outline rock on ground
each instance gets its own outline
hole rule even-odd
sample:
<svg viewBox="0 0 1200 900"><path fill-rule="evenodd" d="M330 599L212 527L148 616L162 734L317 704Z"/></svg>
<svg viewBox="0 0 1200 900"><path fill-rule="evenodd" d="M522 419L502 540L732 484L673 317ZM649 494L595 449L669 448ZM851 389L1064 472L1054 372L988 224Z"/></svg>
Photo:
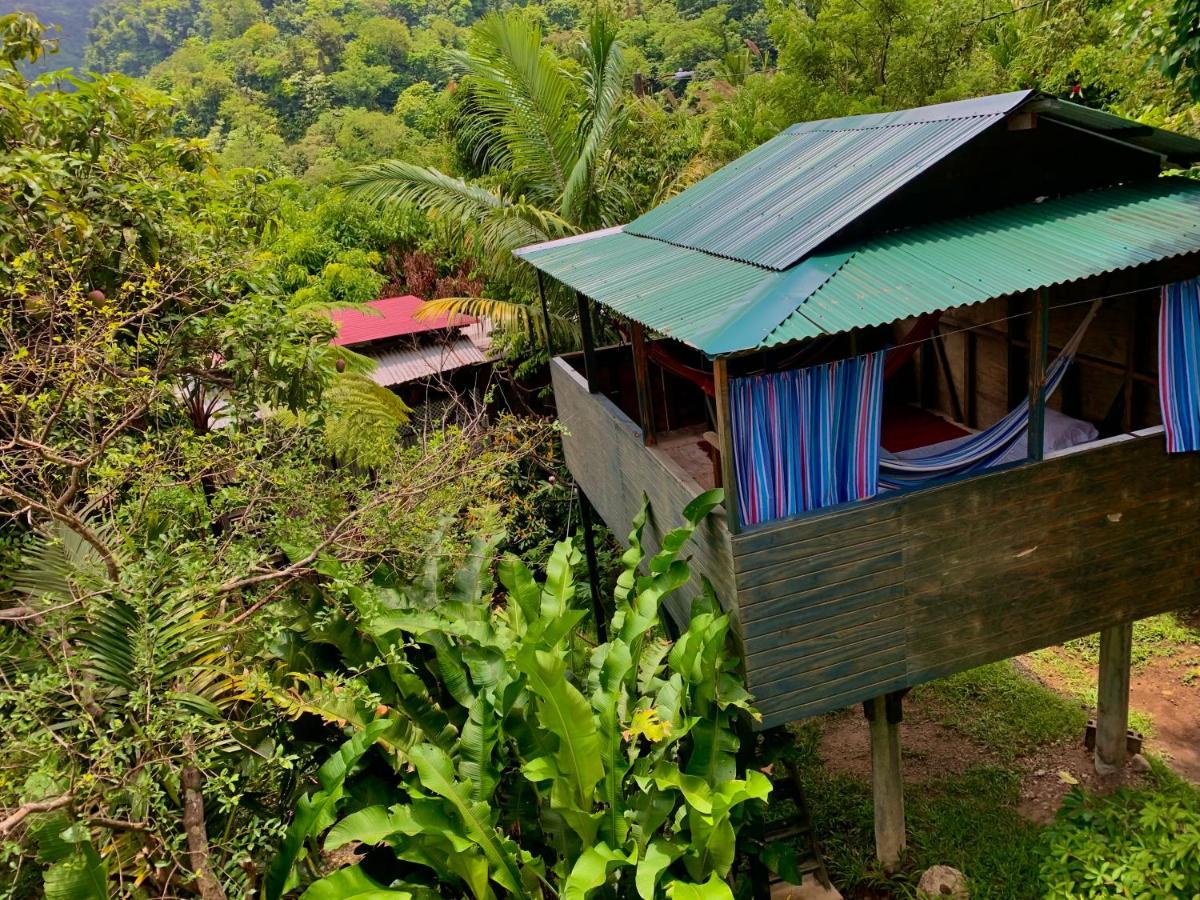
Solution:
<svg viewBox="0 0 1200 900"><path fill-rule="evenodd" d="M773 886L771 893L772 900L842 900L842 894L835 888L825 888L813 875L805 875L803 882L799 886L781 882Z"/></svg>
<svg viewBox="0 0 1200 900"><path fill-rule="evenodd" d="M922 875L917 887L917 896L923 900L968 900L968 892L966 879L962 872L949 866L937 865L926 870Z"/></svg>

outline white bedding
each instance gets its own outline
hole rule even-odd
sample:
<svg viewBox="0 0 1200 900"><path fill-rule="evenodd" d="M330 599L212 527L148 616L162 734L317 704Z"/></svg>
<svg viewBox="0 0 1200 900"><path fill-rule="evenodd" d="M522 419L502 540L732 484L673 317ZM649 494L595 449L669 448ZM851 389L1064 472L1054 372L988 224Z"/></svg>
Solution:
<svg viewBox="0 0 1200 900"><path fill-rule="evenodd" d="M1096 440L1098 436L1098 430L1092 423L1074 418L1052 409L1046 409L1043 446L1044 454L1066 449ZM935 444L899 452L893 455L901 459L917 459L935 455L956 446L972 435L966 435ZM1027 435L1023 434L991 466L999 466L1027 459Z"/></svg>

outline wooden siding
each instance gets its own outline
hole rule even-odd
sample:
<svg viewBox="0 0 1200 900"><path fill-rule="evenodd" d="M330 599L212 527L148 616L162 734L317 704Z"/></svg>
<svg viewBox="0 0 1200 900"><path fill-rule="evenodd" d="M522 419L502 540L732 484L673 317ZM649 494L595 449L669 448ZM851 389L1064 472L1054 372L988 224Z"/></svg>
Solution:
<svg viewBox="0 0 1200 900"><path fill-rule="evenodd" d="M551 370L558 416L564 427L563 444L568 468L595 508L618 539L625 543L644 493L651 501L651 517L644 536L649 552L656 552L662 533L678 525L683 507L702 490L665 455L644 446L640 427L603 394L589 394L583 377L562 358L554 359ZM668 603L671 613L680 622L699 587L698 573L708 577L723 605L730 610L735 597L731 547L723 510L718 509L698 530L684 552L692 555L694 576L691 584Z"/></svg>
<svg viewBox="0 0 1200 900"><path fill-rule="evenodd" d="M1166 455L1161 434L1113 439L1107 443L1021 467L752 530L732 538L748 679L766 727L853 704L877 695L1097 631L1106 626L1200 602L1200 455Z"/></svg>

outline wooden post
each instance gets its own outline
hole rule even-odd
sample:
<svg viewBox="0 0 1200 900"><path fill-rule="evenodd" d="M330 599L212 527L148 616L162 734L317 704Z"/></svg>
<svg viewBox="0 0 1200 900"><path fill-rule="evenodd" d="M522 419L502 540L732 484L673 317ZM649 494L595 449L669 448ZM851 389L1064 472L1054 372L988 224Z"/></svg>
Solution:
<svg viewBox="0 0 1200 900"><path fill-rule="evenodd" d="M1095 763L1096 771L1102 775L1111 774L1123 768L1126 762L1132 639L1132 622L1124 622L1100 631L1100 648Z"/></svg>
<svg viewBox="0 0 1200 900"><path fill-rule="evenodd" d="M729 383L726 358L721 357L713 359L713 367L716 419L724 495L724 504L726 512L726 522L729 532L735 534L741 531L738 503L729 391Z"/></svg>
<svg viewBox="0 0 1200 900"><path fill-rule="evenodd" d="M648 364L645 337L645 326L638 322L631 322L631 338L635 383L644 445L650 446L656 443L656 435L652 395L650 389Z"/></svg>
<svg viewBox="0 0 1200 900"><path fill-rule="evenodd" d="M874 698L864 703L864 711L869 722L874 814L874 826L877 857L886 873L897 869L906 844L899 724L902 718L902 694L894 693Z"/></svg>
<svg viewBox="0 0 1200 900"><path fill-rule="evenodd" d="M595 350L589 299L580 291L576 291L582 345L584 360L585 379L590 393L598 393L598 387L596 381L596 370Z"/></svg>
<svg viewBox="0 0 1200 900"><path fill-rule="evenodd" d="M595 545L593 510L589 500L581 487L577 485L577 495L579 500L581 521L583 528L584 545L596 632L599 643L605 643L607 639L607 626L606 613L601 597L598 563Z"/></svg>
<svg viewBox="0 0 1200 900"><path fill-rule="evenodd" d="M549 360L553 358L553 351L552 328L551 319L544 287L544 277L541 269L536 269L537 286L541 307L545 331L545 342Z"/></svg>
<svg viewBox="0 0 1200 900"><path fill-rule="evenodd" d="M1030 321L1029 340L1029 395L1029 417L1027 433L1027 458L1031 461L1041 461L1044 455L1045 390L1048 343L1048 322L1049 306L1046 292L1040 289L1035 295Z"/></svg>

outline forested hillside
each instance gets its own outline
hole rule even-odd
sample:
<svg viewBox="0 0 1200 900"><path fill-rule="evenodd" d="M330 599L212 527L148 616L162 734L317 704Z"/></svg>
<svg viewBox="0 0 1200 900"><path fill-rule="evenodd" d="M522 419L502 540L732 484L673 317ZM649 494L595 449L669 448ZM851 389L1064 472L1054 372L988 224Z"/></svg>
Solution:
<svg viewBox="0 0 1200 900"><path fill-rule="evenodd" d="M722 498L710 490L683 510L653 509L654 522L679 525L649 562L637 548L649 511L630 523L634 550L602 542L605 610L578 579L580 510L547 409L544 320L534 277L512 249L627 221L799 120L897 108L1026 87L1196 134L1189 1L825 0L816 3L550 0L521 6L446 0L105 0L92 12L86 78L27 73L69 61L32 17L0 16L0 686L0 898L139 898L695 897L733 900L738 829L771 788L756 768L734 775L747 697L719 606L703 591L683 634L669 641L659 608L689 577L687 539ZM330 311L403 291L491 319L493 380L432 427L413 428L414 408L370 379L371 359L335 345ZM1037 896L1037 834L1012 839L984 813L951 822L956 840L974 836L983 897ZM1139 866L1178 865L1189 895L1200 889L1193 845L1200 805L1182 790L1161 818L1152 802L1132 835L1123 809L1111 810L1113 840L1156 842L1136 853ZM826 813L839 832L836 876L862 896L910 896L914 873L868 869L869 802L830 787ZM556 347L577 346L580 324L573 296L548 290ZM956 788L956 806L1014 793L1003 771ZM1055 885L1082 883L1101 868L1090 863L1051 872ZM932 806L919 808L914 828L942 828ZM1057 840L1071 845L1088 827L1069 820Z"/></svg>

